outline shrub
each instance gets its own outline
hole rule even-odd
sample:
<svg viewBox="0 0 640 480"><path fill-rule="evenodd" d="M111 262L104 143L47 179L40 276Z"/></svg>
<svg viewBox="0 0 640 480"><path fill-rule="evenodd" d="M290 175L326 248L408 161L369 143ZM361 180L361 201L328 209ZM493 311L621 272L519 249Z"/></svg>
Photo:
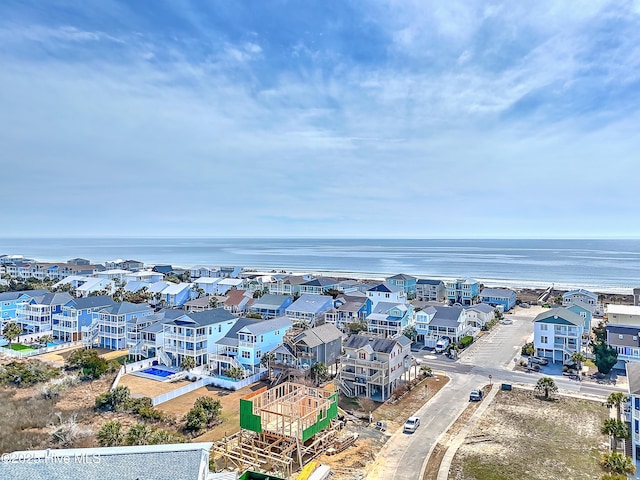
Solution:
<svg viewBox="0 0 640 480"><path fill-rule="evenodd" d="M146 397L136 398L128 397L125 402L124 409L132 413L136 414L140 414L141 411L145 409L150 409L153 407L151 399Z"/></svg>
<svg viewBox="0 0 640 480"><path fill-rule="evenodd" d="M96 379L108 372L111 372L120 367L117 361L113 361L109 362L100 356L96 350L90 349L83 350L81 349L73 352L67 360L68 367L81 369L82 375L88 378L92 378Z"/></svg>
<svg viewBox="0 0 640 480"><path fill-rule="evenodd" d="M5 384L11 383L19 387L28 386L38 383L46 382L61 375L61 370L50 366L44 363L37 361L13 361L3 366L0 366L0 383Z"/></svg>
<svg viewBox="0 0 640 480"><path fill-rule="evenodd" d="M535 350L533 342L528 342L523 345L521 349L521 355L527 356L531 356L535 354Z"/></svg>
<svg viewBox="0 0 640 480"><path fill-rule="evenodd" d="M159 410L151 407L142 407L138 412L141 418L152 421L160 421L165 418L164 414Z"/></svg>
<svg viewBox="0 0 640 480"><path fill-rule="evenodd" d="M207 422L207 414L203 407L194 407L185 415L185 429L188 431L196 432L204 428Z"/></svg>
<svg viewBox="0 0 640 480"><path fill-rule="evenodd" d="M111 410L115 411L126 410L131 401L129 388L125 386L118 386L113 390L98 396L95 401L95 409L100 410L107 411Z"/></svg>
<svg viewBox="0 0 640 480"><path fill-rule="evenodd" d="M185 418L185 430L194 432L198 431L210 425L220 417L222 409L220 401L207 396L203 396L196 399L192 408L187 414Z"/></svg>
<svg viewBox="0 0 640 480"><path fill-rule="evenodd" d="M108 421L100 428L96 435L99 445L103 447L119 446L123 444L125 438L121 423L117 421Z"/></svg>
<svg viewBox="0 0 640 480"><path fill-rule="evenodd" d="M461 348L465 348L472 344L473 342L473 337L471 336L465 336L463 337L462 337L459 343Z"/></svg>

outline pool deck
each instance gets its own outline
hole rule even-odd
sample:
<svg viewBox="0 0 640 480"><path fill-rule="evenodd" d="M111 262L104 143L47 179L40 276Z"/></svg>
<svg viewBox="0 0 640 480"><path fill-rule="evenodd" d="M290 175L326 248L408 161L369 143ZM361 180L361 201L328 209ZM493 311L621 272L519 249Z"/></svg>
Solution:
<svg viewBox="0 0 640 480"><path fill-rule="evenodd" d="M170 392L190 383L189 381L181 380L176 382L156 380L130 374L126 374L120 379L119 386L127 386L132 394L136 395L140 395L151 398Z"/></svg>

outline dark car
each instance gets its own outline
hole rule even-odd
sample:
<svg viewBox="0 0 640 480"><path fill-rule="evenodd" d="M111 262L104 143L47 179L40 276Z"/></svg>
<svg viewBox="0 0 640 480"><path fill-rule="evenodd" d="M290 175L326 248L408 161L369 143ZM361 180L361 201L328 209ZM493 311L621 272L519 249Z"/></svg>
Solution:
<svg viewBox="0 0 640 480"><path fill-rule="evenodd" d="M483 397L483 393L482 390L472 390L470 393L469 401L481 401Z"/></svg>

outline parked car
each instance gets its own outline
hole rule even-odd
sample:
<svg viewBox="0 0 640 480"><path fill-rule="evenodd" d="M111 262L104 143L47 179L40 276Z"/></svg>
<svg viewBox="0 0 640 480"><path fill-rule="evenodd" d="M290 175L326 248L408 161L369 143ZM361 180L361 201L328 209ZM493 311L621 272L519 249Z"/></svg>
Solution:
<svg viewBox="0 0 640 480"><path fill-rule="evenodd" d="M483 397L483 393L482 390L472 390L470 393L469 401L481 401Z"/></svg>
<svg viewBox="0 0 640 480"><path fill-rule="evenodd" d="M541 357L532 356L528 359L531 364L548 365L549 362L547 358Z"/></svg>
<svg viewBox="0 0 640 480"><path fill-rule="evenodd" d="M409 418L404 425L403 430L403 432L408 433L412 433L416 431L420 424L420 420L419 418L414 416Z"/></svg>
<svg viewBox="0 0 640 480"><path fill-rule="evenodd" d="M445 351L448 347L450 343L450 342L449 338L443 337L441 337L437 342L435 348L435 352L437 353L441 353Z"/></svg>
<svg viewBox="0 0 640 480"><path fill-rule="evenodd" d="M500 320L501 325L502 324L507 325L513 324L513 320L512 319L504 318Z"/></svg>

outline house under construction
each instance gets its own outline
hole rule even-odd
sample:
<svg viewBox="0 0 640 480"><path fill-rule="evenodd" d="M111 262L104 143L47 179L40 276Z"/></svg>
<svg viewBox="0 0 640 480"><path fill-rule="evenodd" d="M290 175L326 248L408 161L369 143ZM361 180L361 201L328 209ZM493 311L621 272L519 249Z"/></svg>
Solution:
<svg viewBox="0 0 640 480"><path fill-rule="evenodd" d="M271 472L282 472L288 476L309 461L333 446L343 422L337 421L338 411L338 393L332 383L322 389L289 382L285 382L271 389L263 388L240 399L240 421L241 431L214 444L212 455L221 466L242 471L247 468Z"/></svg>

